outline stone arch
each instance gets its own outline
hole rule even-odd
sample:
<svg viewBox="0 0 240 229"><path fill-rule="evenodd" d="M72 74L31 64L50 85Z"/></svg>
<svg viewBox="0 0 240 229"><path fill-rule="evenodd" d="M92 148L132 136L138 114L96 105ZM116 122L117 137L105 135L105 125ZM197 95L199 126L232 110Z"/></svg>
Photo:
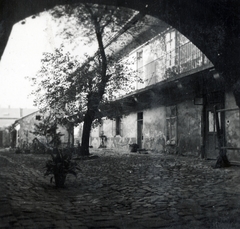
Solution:
<svg viewBox="0 0 240 229"><path fill-rule="evenodd" d="M134 0L87 0L90 3L94 3L112 5L116 5L120 7L126 7L143 12L164 21L178 30L196 45L212 62L217 70L221 72L227 83L231 86L238 80L240 73L240 38L240 29L239 31L240 21L239 17L240 3L238 0L231 0L227 1L223 0L194 1L190 0L171 0L173 1L163 0L156 1L142 0L138 1ZM36 14L60 4L77 3L86 2L86 0L41 0L30 0L14 1L2 0L0 3L0 56L2 55L13 25L17 22L29 16Z"/></svg>

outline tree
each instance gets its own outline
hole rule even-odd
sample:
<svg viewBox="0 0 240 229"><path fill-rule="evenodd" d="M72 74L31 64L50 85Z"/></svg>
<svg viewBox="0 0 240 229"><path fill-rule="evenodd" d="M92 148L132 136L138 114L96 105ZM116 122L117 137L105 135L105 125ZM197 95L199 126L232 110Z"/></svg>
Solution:
<svg viewBox="0 0 240 229"><path fill-rule="evenodd" d="M60 139L62 135L61 132L57 132L58 126L57 128L57 123L53 116L51 114L46 117L39 123L38 124L34 124L34 130L32 133L37 136L42 136L46 138L46 142L48 145L52 145L54 148L58 147L61 143L61 139Z"/></svg>
<svg viewBox="0 0 240 229"><path fill-rule="evenodd" d="M110 7L86 4L74 6L64 6L52 12L57 17L64 15L68 15L68 17L75 20L82 30L83 34L88 37L88 44L92 44L97 43L98 50L94 56L90 56L84 54L85 58L83 61L75 58L68 52L64 52L64 45L54 51L54 53L45 53L42 62L42 67L37 76L32 78L33 83L36 87L33 93L36 98L35 100L36 104L42 107L49 107L56 117L61 120L66 119L70 122L77 123L84 122L82 139L81 152L82 155L89 155L89 140L91 128L94 120L104 116L99 108L100 104L104 103L115 98L118 90L126 92L133 89L132 82L136 80L136 76L132 70L131 65L119 61L121 56L114 46L110 46L116 39L118 32L122 34L121 29L123 24L128 22L134 16L134 12L129 10L125 10L115 7ZM74 36L66 29L65 34L70 37Z"/></svg>

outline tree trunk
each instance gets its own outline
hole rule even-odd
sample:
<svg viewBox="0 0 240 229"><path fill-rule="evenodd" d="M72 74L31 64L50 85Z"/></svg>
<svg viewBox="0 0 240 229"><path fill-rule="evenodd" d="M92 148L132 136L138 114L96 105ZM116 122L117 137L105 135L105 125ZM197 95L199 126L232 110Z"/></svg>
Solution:
<svg viewBox="0 0 240 229"><path fill-rule="evenodd" d="M88 156L89 154L89 141L91 129L91 126L94 119L95 113L93 110L87 110L87 111L84 118L83 132L82 137L82 142L81 146L80 155L84 156Z"/></svg>
<svg viewBox="0 0 240 229"><path fill-rule="evenodd" d="M108 77L106 73L107 71L107 59L104 46L103 43L103 39L102 34L104 30L105 26L101 27L101 25L100 21L92 10L87 3L86 8L91 16L93 22L95 27L95 32L98 44L99 51L101 58L100 64L101 72L101 79L98 85L97 92L93 92L89 94L88 99L88 109L85 115L84 119L83 132L82 139L82 143L81 147L80 154L84 156L88 156L89 154L89 141L91 129L92 122L94 121L96 112L98 108L99 104L102 99L103 95L105 91L106 84L109 79L109 75Z"/></svg>

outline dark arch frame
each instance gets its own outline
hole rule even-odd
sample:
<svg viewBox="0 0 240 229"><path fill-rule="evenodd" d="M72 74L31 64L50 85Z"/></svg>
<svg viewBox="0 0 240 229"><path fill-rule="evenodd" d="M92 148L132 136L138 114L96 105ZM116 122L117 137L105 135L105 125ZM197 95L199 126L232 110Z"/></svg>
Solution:
<svg viewBox="0 0 240 229"><path fill-rule="evenodd" d="M238 80L240 73L240 28L240 0L180 0L161 0L157 1L141 0L87 0L87 2L92 3L104 4L130 8L147 13L164 21L178 30L187 37L211 60L215 67L223 76L228 86L232 86ZM60 4L69 4L86 2L86 0L26 0L16 1L0 0L0 56L2 56L5 47L13 25L17 22L29 16L36 14Z"/></svg>

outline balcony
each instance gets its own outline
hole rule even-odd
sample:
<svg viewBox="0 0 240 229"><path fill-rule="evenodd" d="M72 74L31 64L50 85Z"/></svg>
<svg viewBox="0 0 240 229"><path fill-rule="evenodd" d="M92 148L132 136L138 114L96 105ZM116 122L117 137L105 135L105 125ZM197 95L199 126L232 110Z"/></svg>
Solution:
<svg viewBox="0 0 240 229"><path fill-rule="evenodd" d="M162 56L144 65L140 68L138 70L139 77L141 77L144 83L137 83L137 90L162 81L172 77L176 77L190 74L198 72L213 66L209 59L194 45L190 41L184 44L169 52L164 53Z"/></svg>

